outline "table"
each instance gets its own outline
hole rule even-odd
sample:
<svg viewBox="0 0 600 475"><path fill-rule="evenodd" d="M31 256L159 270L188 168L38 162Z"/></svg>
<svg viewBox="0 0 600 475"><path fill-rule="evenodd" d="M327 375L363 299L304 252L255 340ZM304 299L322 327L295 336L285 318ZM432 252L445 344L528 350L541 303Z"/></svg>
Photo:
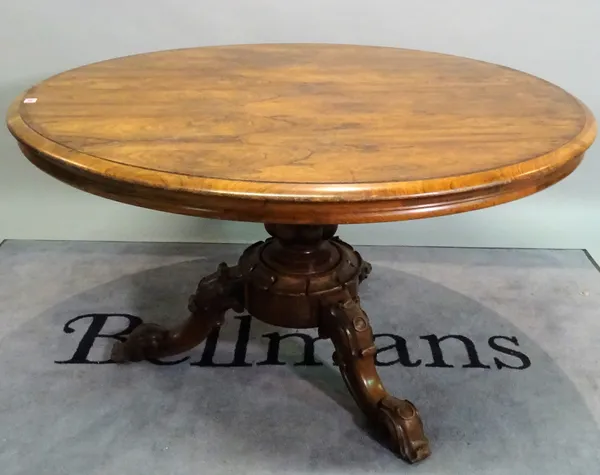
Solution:
<svg viewBox="0 0 600 475"><path fill-rule="evenodd" d="M348 244L336 236L337 225L406 220L470 211L522 198L556 183L574 171L596 136L596 123L591 113L581 102L560 88L528 74L497 65L454 56L394 48L319 44L273 44L192 48L135 55L96 63L64 72L39 83L14 100L6 120L24 155L41 170L74 187L114 200L163 211L211 218L263 222L270 237L247 248L236 265L221 264L216 272L202 279L189 303L189 317L171 330L148 322L136 328L125 342L116 344L111 357L116 363L175 355L197 346L223 319L227 310L247 311L260 320L283 327L318 328L320 336L333 340L334 358L351 395L391 449L409 463L420 461L431 453L420 415L413 403L387 394L375 368L372 328L358 298L359 284L368 277L372 266Z"/></svg>

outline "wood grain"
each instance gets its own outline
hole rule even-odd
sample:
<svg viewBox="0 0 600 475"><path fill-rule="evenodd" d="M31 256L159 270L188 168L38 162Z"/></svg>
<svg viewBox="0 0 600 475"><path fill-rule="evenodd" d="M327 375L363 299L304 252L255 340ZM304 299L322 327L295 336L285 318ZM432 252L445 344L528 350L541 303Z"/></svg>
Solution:
<svg viewBox="0 0 600 475"><path fill-rule="evenodd" d="M558 87L533 76L501 66L453 56L391 48L302 44L211 47L158 52L109 60L68 71L37 84L14 102L8 114L8 126L27 156L42 169L72 185L109 198L151 208L215 218L287 223L345 223L399 220L453 213L494 205L533 193L563 178L575 168L596 136L596 123L590 111L574 97ZM24 98L36 98L36 103L24 103Z"/></svg>

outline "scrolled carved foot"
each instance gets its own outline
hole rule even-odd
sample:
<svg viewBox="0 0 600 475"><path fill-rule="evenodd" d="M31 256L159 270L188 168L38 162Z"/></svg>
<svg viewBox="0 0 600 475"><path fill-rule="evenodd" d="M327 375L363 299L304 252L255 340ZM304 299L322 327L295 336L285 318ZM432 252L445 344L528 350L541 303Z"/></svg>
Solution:
<svg viewBox="0 0 600 475"><path fill-rule="evenodd" d="M393 397L385 389L375 367L375 349L372 330L367 316L360 306L357 298L351 296L347 291L342 291L335 303L325 304L319 331L321 336L331 338L335 347L334 360L338 366L349 391L361 409L374 425L384 430L391 449L407 462L414 463L427 458L430 454L429 443L424 434L423 425L416 407L408 401Z"/></svg>
<svg viewBox="0 0 600 475"><path fill-rule="evenodd" d="M111 358L114 362L121 363L128 361L133 362L139 361L160 356L164 351L164 347L169 337L169 331L162 326L150 323L144 323L134 329L125 342L118 342L112 347Z"/></svg>
<svg viewBox="0 0 600 475"><path fill-rule="evenodd" d="M365 280L370 274L372 270L372 265L368 262L363 260L359 275L359 283Z"/></svg>
<svg viewBox="0 0 600 475"><path fill-rule="evenodd" d="M418 410L410 401L398 399L392 396L386 396L379 402L379 413L382 427L386 430L390 447L396 453L404 460L410 463L416 463L428 457L431 453L428 441L424 433L423 426Z"/></svg>

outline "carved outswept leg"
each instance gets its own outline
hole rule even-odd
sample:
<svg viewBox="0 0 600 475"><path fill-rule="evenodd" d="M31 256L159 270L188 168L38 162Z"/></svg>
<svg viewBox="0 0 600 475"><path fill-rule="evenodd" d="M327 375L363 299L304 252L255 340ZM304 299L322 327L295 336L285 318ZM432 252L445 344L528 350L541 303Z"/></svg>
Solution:
<svg viewBox="0 0 600 475"><path fill-rule="evenodd" d="M391 447L401 458L410 463L421 461L430 455L429 442L424 434L423 425L416 407L410 401L398 399L388 394L381 381L375 367L375 349L372 330L367 315L362 309L357 299L353 298L347 291L343 291L335 303L325 305L319 333L324 337L331 338L335 347L334 359L351 394L364 413L385 431Z"/></svg>
<svg viewBox="0 0 600 475"><path fill-rule="evenodd" d="M199 283L195 294L190 297L189 308L190 314L189 318L176 328L168 329L156 324L146 323L140 325L134 329L125 342L119 342L114 345L111 355L111 359L116 362L137 361L172 356L190 350L202 342L214 328L222 324L225 312L230 309L240 312L243 311L243 284L241 275L237 266L229 267L223 262L216 272L205 277Z"/></svg>

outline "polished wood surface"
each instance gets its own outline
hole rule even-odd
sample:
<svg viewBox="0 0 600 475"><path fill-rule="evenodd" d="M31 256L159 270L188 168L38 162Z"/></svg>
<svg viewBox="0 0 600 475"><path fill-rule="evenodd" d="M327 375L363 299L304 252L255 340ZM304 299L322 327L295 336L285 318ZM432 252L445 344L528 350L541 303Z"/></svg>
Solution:
<svg viewBox="0 0 600 475"><path fill-rule="evenodd" d="M7 123L29 159L43 170L72 185L109 198L151 208L214 218L267 222L317 224L388 221L448 214L495 205L531 194L553 184L573 171L594 139L597 125L590 111L574 97L558 87L530 75L496 65L453 56L392 48L304 44L296 45L253 45L184 49L131 56L97 63L62 73L34 86L12 104Z"/></svg>

